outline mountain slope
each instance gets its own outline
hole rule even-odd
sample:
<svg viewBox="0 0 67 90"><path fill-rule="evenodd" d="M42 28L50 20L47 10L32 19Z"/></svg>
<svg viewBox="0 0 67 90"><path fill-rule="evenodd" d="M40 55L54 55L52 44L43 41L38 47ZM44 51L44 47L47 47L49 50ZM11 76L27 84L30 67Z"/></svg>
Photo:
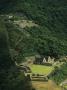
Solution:
<svg viewBox="0 0 67 90"><path fill-rule="evenodd" d="M25 60L25 57L33 56L39 54L43 56L43 57L50 56L55 58L59 58L62 56L67 56L67 1L65 0L1 0L0 3L0 14L2 19L4 20L4 24L1 21L0 24L0 48L0 70L1 68L0 77L0 81L1 85L0 89L3 90L7 89L7 88L15 90L15 89L18 90L24 89L22 90L27 90L31 87L28 88L28 83L23 73L22 74L18 71L17 73L17 69L14 62L17 61L18 63L21 61ZM57 83L58 81L58 84L62 81L67 78L67 67L66 69L67 64L66 64L61 67L61 68L56 70L54 74L56 75L52 76L52 77L56 82ZM34 26L33 27L29 27L27 26L23 28L19 27L19 25L18 24L14 24L14 21L18 21L20 20L26 20L28 24L28 20L29 21L35 22L34 23L39 26L38 27ZM12 14L13 18L9 19L9 15L10 17ZM21 84L21 82L23 84L23 88ZM1 26L4 25L5 25L6 26ZM6 37L5 35L6 32ZM24 83L27 82L26 84Z"/></svg>
<svg viewBox="0 0 67 90"><path fill-rule="evenodd" d="M67 63L63 65L61 66L63 67L58 68L57 67L53 73L52 73L50 77L58 84L59 84L65 80L67 79Z"/></svg>
<svg viewBox="0 0 67 90"><path fill-rule="evenodd" d="M16 16L17 18L12 19L15 20L18 18L20 18L20 20L30 20L37 24L40 27L30 27L26 28L25 26L24 30L22 28L21 29L17 26L15 27L14 25L12 29L13 31L10 30L11 28L10 24L7 28L9 28L9 31L11 34L11 32L14 33L14 34L11 35L17 34L16 33L19 32L21 33L17 33L19 34L16 36L20 35L20 39L22 38L22 34L24 38L21 40L17 47L18 49L19 47L21 51L20 56L21 58L25 56L32 55L37 53L37 54L39 53L40 55L47 56L55 57L56 58L62 56L66 56L67 54L67 16L66 18L67 14L67 4L66 6L67 1L59 0L61 1L57 0L47 0L49 1L43 0L31 0L33 1L29 0L16 0L4 3L4 0L1 2L3 2L1 9L0 7L1 11L1 14L5 13L6 15L8 12L8 16L11 12L14 17ZM14 43L15 41L14 40L16 37L9 36L13 39ZM29 35L29 37L25 36L28 35ZM14 48L15 49L14 45L12 48ZM24 32L21 32L19 31L22 31L23 30L23 31ZM19 30L16 30L17 29ZM21 54L22 53L24 54Z"/></svg>
<svg viewBox="0 0 67 90"><path fill-rule="evenodd" d="M23 72L20 72L15 64L15 63L12 59L10 53L9 46L9 42L7 30L4 24L4 22L1 18L0 16L0 90L31 90L31 85L27 78L25 77Z"/></svg>

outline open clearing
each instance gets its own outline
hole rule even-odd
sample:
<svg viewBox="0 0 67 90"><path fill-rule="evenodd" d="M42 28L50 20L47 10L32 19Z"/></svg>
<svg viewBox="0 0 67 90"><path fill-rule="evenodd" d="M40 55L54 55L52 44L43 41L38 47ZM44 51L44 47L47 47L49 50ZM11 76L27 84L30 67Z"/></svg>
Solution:
<svg viewBox="0 0 67 90"><path fill-rule="evenodd" d="M34 26L37 27L39 26L32 21L26 20L17 20L19 21L14 21L14 25L15 24L19 25L20 28L30 27L29 28Z"/></svg>
<svg viewBox="0 0 67 90"><path fill-rule="evenodd" d="M61 88L56 85L53 81L49 80L48 82L34 81L32 81L32 83L33 87L37 90L63 90Z"/></svg>
<svg viewBox="0 0 67 90"><path fill-rule="evenodd" d="M32 64L28 66L30 67L33 74L38 74L47 75L51 73L54 69L54 67L52 66L50 66L38 65L37 65Z"/></svg>
<svg viewBox="0 0 67 90"><path fill-rule="evenodd" d="M41 79L41 75L40 78L38 75L38 78L34 78L36 77L32 78L32 85L34 89L35 87L35 90L61 90L63 89L59 86L58 86L51 80L45 81L42 77ZM35 74L43 75L47 76L48 75L54 70L54 67L52 66L38 65L32 64L28 64L28 65L30 68L32 72L32 74L33 74L37 75Z"/></svg>

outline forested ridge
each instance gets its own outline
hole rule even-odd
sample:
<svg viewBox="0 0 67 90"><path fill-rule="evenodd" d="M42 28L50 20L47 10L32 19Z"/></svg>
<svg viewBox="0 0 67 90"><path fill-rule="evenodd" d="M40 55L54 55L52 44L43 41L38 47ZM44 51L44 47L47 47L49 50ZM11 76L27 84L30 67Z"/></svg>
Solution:
<svg viewBox="0 0 67 90"><path fill-rule="evenodd" d="M47 0L36 0L38 1L32 0L33 1L29 0L20 0L8 1L10 0L4 1L5 0L1 1L0 2L2 7L1 8L2 12L1 10L1 13L5 12L3 13L11 13L9 12L15 13L19 13L23 16L27 16L25 17L29 20L32 20L40 26L38 27L27 28L26 31L24 29L25 34L26 32L30 34L30 38L29 36L30 41L29 46L31 46L30 49L34 52L33 50L35 50L35 52L37 52L43 55L52 56L57 57L62 55L64 55L62 56L67 55L67 37L66 39L67 35L67 29L66 31L67 25L67 20L66 16L67 14L66 10L67 12L66 4L67 2L62 0L61 1L57 0L52 0L54 1L50 0L46 1ZM33 45L30 44L34 43L33 44ZM26 36L25 38L27 38ZM33 43L32 41L33 39Z"/></svg>

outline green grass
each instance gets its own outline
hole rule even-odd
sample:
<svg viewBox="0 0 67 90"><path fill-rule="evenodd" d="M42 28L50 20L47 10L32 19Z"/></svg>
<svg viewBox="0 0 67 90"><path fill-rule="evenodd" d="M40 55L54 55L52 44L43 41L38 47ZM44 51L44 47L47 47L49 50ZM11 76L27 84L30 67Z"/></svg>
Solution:
<svg viewBox="0 0 67 90"><path fill-rule="evenodd" d="M62 86L66 89L67 89L67 85Z"/></svg>
<svg viewBox="0 0 67 90"><path fill-rule="evenodd" d="M54 70L55 69L51 66L47 66L39 65L29 65L30 69L31 67L32 73L37 74L43 74L47 75L51 73L53 69Z"/></svg>

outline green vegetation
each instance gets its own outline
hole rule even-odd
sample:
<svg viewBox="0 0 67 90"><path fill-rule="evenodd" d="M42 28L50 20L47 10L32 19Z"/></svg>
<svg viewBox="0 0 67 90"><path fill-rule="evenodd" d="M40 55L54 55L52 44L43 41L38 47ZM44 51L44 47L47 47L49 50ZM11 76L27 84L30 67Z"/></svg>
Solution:
<svg viewBox="0 0 67 90"><path fill-rule="evenodd" d="M53 80L58 84L59 84L65 80L66 78L67 80L67 63L63 65L59 68L56 67L55 71L49 76L52 77Z"/></svg>
<svg viewBox="0 0 67 90"><path fill-rule="evenodd" d="M66 3L67 1L59 0L61 1L57 0L36 0L38 1L34 0L13 0L15 1L11 0L10 1L8 0L3 1L5 0L1 1L0 2L5 4L2 4L0 9L1 13L6 13L4 14L9 13L7 14L12 13L14 15L18 15L19 18L19 16L21 17L25 17L24 19L32 20L40 26L38 27L25 28L22 33L23 33L20 37L20 39L22 35L24 37L23 40L22 39L17 47L21 49L22 50L24 55L20 54L20 57L17 58L22 58L22 56L27 56L32 54L39 53L41 55L45 56L49 56L57 58L61 56L67 55L67 29L66 31L67 27L67 16L66 18L67 14L67 7ZM14 37L14 38L11 36L10 42L11 40L15 41L15 39L13 39L17 37ZM15 31L11 32L14 33L11 35L17 34L15 33L18 31ZM12 30L16 29L16 30L18 29L13 27ZM12 27L9 27L9 32L11 28ZM7 2L8 1L10 2Z"/></svg>
<svg viewBox="0 0 67 90"><path fill-rule="evenodd" d="M67 89L67 85L62 86L66 89L65 90Z"/></svg>
<svg viewBox="0 0 67 90"><path fill-rule="evenodd" d="M16 90L21 90L21 89L25 90L29 90L31 89L30 86L28 86L29 81L26 78L23 73L21 74L17 69L15 62L20 63L23 61L25 61L25 57L32 56L38 54L44 57L49 57L47 56L54 57L56 60L62 56L67 56L67 1L65 0L0 0L0 15L2 19L2 21L0 21L0 71L0 83L1 81L0 88L2 90ZM57 68L56 67L55 72L52 73L50 77L58 84L67 78L67 64L66 64L59 68ZM32 65L34 66L30 66L34 74L35 73L41 73L40 70L45 74L45 73L47 74L53 70L53 68L52 67L40 66L36 65L38 66ZM26 27L22 28L18 26L20 25L16 25L12 22L15 20L26 20L33 21L38 27L35 26L31 27ZM12 19L8 19L11 14L13 17ZM26 84L24 83L27 82ZM6 16L7 14L7 18ZM22 82L22 86L21 84Z"/></svg>
<svg viewBox="0 0 67 90"><path fill-rule="evenodd" d="M10 51L9 46L10 48L9 43L9 39L6 27L5 26L3 20L2 21L0 17L0 90L31 90L31 83L29 81L27 77L25 77L23 72L20 72L15 64L15 63L12 59L10 53Z"/></svg>
<svg viewBox="0 0 67 90"><path fill-rule="evenodd" d="M67 47L67 41L65 40L66 38L63 40L62 38L62 42L56 35L56 37L53 37L51 31L49 30L48 32L47 27L45 30L44 28L39 26L40 27L36 27L26 28L22 29L17 26L12 24L13 23L6 23L6 27L8 31L9 39L11 48L10 48L12 51L14 59L15 60L18 62L22 61L27 55L27 57L32 55L32 56L37 54L40 53L38 54L45 56L43 57L49 56L53 57L58 58L63 55L64 56L65 56L67 52L66 53ZM56 32L54 33L57 35ZM15 53L15 57L14 55Z"/></svg>
<svg viewBox="0 0 67 90"><path fill-rule="evenodd" d="M40 65L36 65L32 64L34 65L29 65L29 67L30 67L33 74L35 74L46 75L50 74L54 69L52 66L48 66Z"/></svg>

